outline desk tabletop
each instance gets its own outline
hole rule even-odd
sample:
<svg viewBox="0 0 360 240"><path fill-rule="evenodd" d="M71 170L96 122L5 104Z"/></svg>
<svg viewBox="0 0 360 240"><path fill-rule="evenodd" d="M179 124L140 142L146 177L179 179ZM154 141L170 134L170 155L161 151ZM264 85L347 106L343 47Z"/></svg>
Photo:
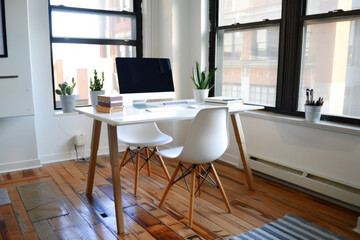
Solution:
<svg viewBox="0 0 360 240"><path fill-rule="evenodd" d="M176 109L172 110L173 105L169 106L169 110L158 112L148 112L145 108L141 109L130 106L125 106L123 111L109 114L107 113L100 113L95 110L92 106L88 107L76 108L75 110L80 113L84 114L87 116L106 123L114 126L131 124L135 124L151 122L160 122L167 121L184 120L193 119L200 110L206 108L210 108L223 107L223 105L208 104L202 103L200 104L196 104L198 108L189 108L187 104L180 104L176 105ZM245 111L264 109L262 106L255 106L249 105L235 104L226 106L229 107L229 113L233 114ZM161 102L155 102L150 104L161 108L166 107ZM194 105L193 103L188 105Z"/></svg>

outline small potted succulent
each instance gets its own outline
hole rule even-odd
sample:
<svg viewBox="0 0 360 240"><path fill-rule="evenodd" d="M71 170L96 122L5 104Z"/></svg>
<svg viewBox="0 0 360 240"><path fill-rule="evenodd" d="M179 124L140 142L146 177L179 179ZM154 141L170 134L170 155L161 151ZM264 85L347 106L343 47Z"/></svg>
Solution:
<svg viewBox="0 0 360 240"><path fill-rule="evenodd" d="M103 91L104 76L104 72L102 72L102 76L100 80L100 78L98 78L97 71L95 68L94 73L94 82L90 77L90 92L91 102L94 109L97 105L98 101L98 96L100 95L104 95L105 93L104 89Z"/></svg>
<svg viewBox="0 0 360 240"><path fill-rule="evenodd" d="M60 89L56 89L56 94L60 95L60 99L63 112L65 113L74 112L76 97L76 95L72 95L73 91L73 90L76 85L74 78L72 78L72 82L70 86L66 81L58 85Z"/></svg>
<svg viewBox="0 0 360 240"><path fill-rule="evenodd" d="M207 75L206 74L206 68L203 72L202 70L201 72L199 64L196 60L196 66L195 70L193 69L191 78L195 86L194 93L194 97L196 102L204 102L206 97L208 96L210 82L214 75L217 68L211 69Z"/></svg>

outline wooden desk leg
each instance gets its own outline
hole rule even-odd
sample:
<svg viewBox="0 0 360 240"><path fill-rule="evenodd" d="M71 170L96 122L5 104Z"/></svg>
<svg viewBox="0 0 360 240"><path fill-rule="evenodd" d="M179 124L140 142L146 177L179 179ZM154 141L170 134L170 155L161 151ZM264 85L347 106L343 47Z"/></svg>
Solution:
<svg viewBox="0 0 360 240"><path fill-rule="evenodd" d="M113 188L114 196L115 209L117 229L118 233L124 233L124 226L123 209L122 205L121 186L120 180L119 167L120 163L118 155L118 148L117 131L116 126L107 125L108 132L108 136L110 156L110 161L112 173Z"/></svg>
<svg viewBox="0 0 360 240"><path fill-rule="evenodd" d="M88 178L87 182L86 195L91 195L92 193L93 188L95 171L97 158L97 154L99 145L99 141L101 129L101 121L95 120L94 118L92 134L91 149L90 162L88 172Z"/></svg>
<svg viewBox="0 0 360 240"><path fill-rule="evenodd" d="M241 158L245 174L246 179L248 184L248 188L253 191L253 178L251 170L249 163L248 156L245 144L245 139L242 126L241 123L239 114L232 114L231 117L233 127L236 139L240 153Z"/></svg>

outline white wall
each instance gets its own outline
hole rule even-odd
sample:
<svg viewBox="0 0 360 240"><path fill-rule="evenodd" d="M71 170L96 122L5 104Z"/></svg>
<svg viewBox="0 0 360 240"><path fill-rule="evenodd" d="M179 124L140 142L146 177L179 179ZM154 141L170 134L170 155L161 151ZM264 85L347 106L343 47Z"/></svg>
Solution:
<svg viewBox="0 0 360 240"><path fill-rule="evenodd" d="M49 32L48 9L48 0L39 0L37 1L28 1L30 41L30 50L31 54L30 59L32 70L32 76L34 91L35 117L35 125L37 136L39 157L42 163L71 159L75 158L74 151L73 136L80 134L86 134L88 137L87 151L89 148L92 126L92 120L82 115L74 114L67 114L55 115L53 108L52 82L51 67ZM104 153L108 152L107 143L106 125L103 125L101 134L99 151Z"/></svg>
<svg viewBox="0 0 360 240"><path fill-rule="evenodd" d="M8 75L19 76L15 78L0 79L1 86L0 91L0 117L9 117L14 116L16 117L33 115L34 112L32 96L31 73L29 58L29 50L28 27L26 23L27 21L27 14L26 1L24 0L5 1L5 10L8 52L9 53L7 58L0 58L0 76L10 76Z"/></svg>
<svg viewBox="0 0 360 240"><path fill-rule="evenodd" d="M208 60L208 47L207 43L208 35L207 36L208 28L207 22L208 14L208 0L197 1L185 0L173 0L169 1L157 0L150 1L144 1L147 10L144 14L144 19L147 19L144 23L144 56L161 57L165 57L171 59L176 95L176 99L183 99L194 98L192 93L193 85L190 78L191 74L191 70L197 60L205 67ZM182 122L158 124L164 132L176 137L172 145L181 145L185 138L186 133L182 130L188 128L190 121L180 121Z"/></svg>
<svg viewBox="0 0 360 240"><path fill-rule="evenodd" d="M0 172L4 172L16 169L39 166L40 162L38 158L36 137L33 112L34 110L32 95L31 72L29 58L29 43L27 23L27 13L26 0L6 0L5 5L6 26L7 34L8 58L0 58L0 76L18 75L18 78L0 79L1 90L0 91L0 149Z"/></svg>

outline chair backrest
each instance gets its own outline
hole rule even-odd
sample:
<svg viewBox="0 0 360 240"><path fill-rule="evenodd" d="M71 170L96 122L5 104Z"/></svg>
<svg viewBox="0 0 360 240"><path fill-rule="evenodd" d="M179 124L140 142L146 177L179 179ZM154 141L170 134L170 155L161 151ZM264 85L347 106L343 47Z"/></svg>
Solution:
<svg viewBox="0 0 360 240"><path fill-rule="evenodd" d="M180 161L200 164L212 162L221 156L227 149L229 142L229 115L227 107L220 107L218 108L209 108L200 110L192 123L185 141L184 147L179 156Z"/></svg>

